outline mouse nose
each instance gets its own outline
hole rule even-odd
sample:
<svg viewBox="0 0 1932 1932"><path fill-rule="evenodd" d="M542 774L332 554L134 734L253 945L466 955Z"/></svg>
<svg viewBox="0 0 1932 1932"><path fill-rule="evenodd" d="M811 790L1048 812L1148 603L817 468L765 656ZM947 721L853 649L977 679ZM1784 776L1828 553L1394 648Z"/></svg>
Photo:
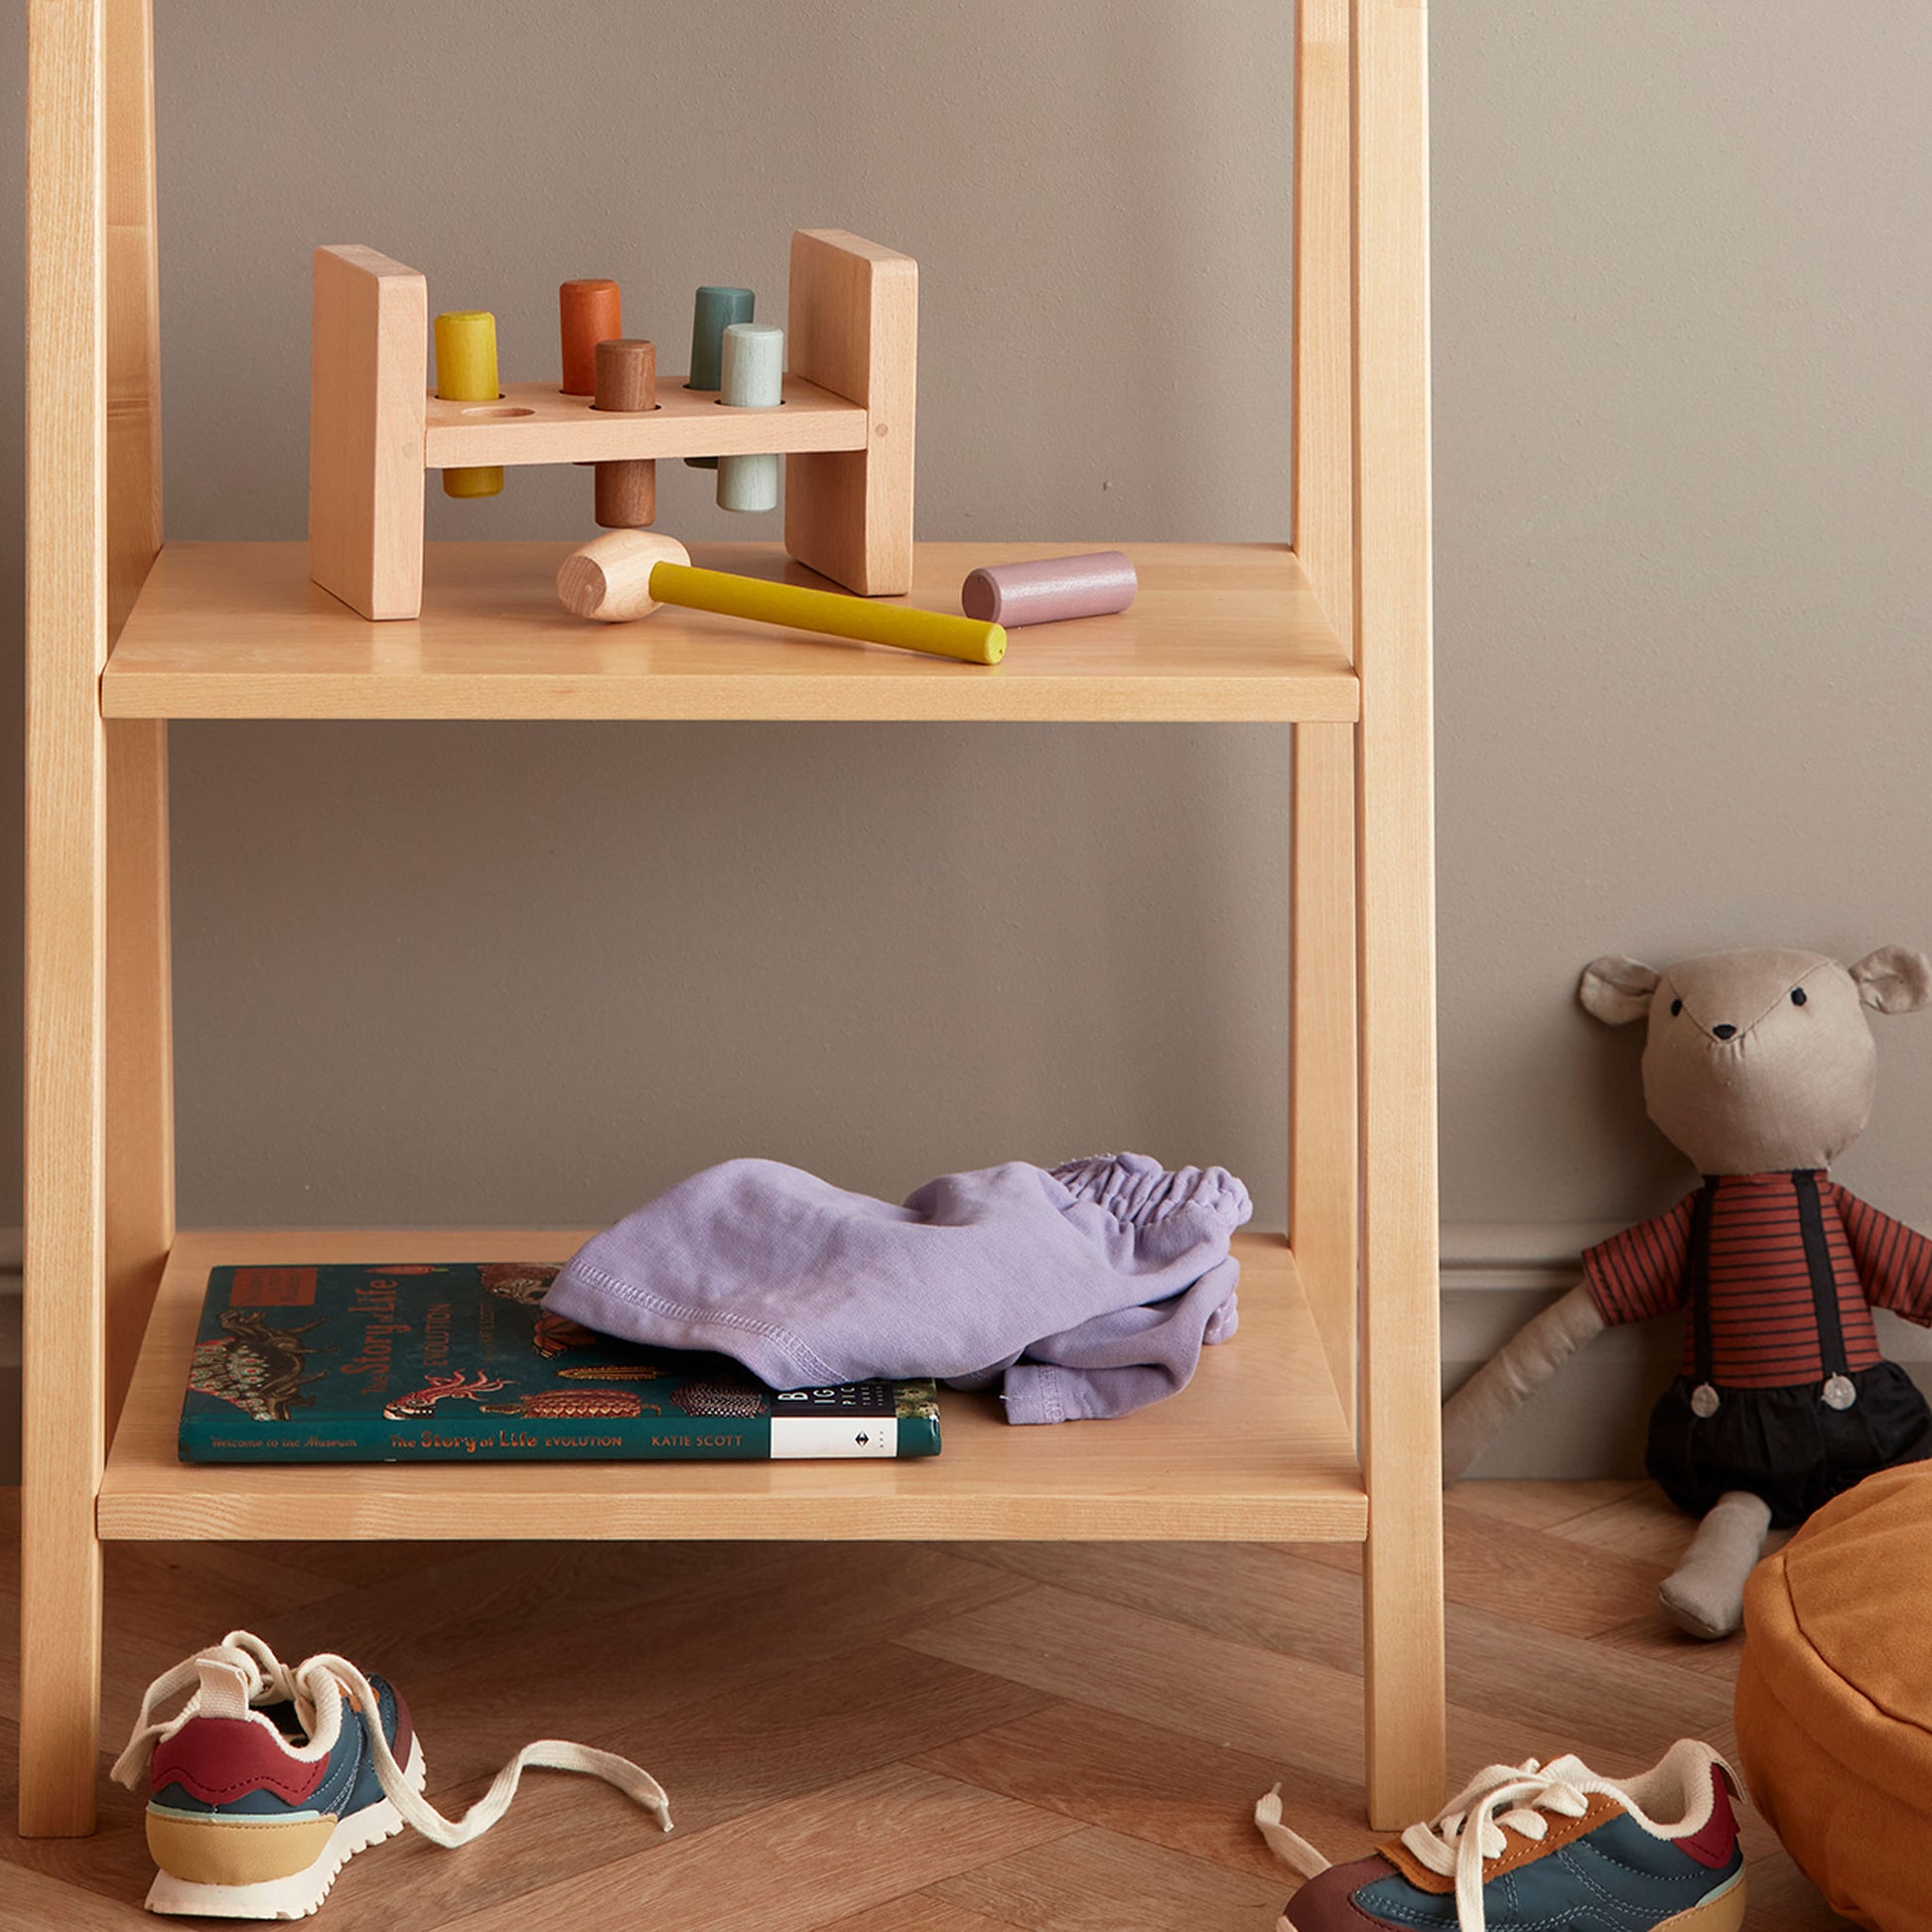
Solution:
<svg viewBox="0 0 1932 1932"><path fill-rule="evenodd" d="M1733 1037L1738 1031L1735 1026L1728 1024L1719 1024L1711 1029L1714 1036L1720 1040L1727 1040Z"/></svg>

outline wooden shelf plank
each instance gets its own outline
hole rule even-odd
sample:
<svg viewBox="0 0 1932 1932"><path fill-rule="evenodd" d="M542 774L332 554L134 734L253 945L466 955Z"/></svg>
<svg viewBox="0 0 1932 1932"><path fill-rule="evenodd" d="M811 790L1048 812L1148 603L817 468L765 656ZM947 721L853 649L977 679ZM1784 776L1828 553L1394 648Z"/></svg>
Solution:
<svg viewBox="0 0 1932 1932"><path fill-rule="evenodd" d="M159 556L101 679L102 713L111 717L1289 722L1352 722L1360 710L1355 674L1293 553L1276 545L1131 544L1143 589L1126 614L1015 631L1003 665L969 666L887 648L811 637L666 607L639 624L594 625L569 617L554 597L554 577L567 545L522 542L430 544L421 619L368 623L309 581L303 544L169 543ZM963 577L983 562L1065 553L1079 544L920 544L910 603L956 612ZM827 587L773 544L695 545L694 561L716 568Z"/></svg>
<svg viewBox="0 0 1932 1932"><path fill-rule="evenodd" d="M716 393L687 390L682 376L659 377L657 409L637 414L596 411L589 397L564 395L554 383L508 383L494 404L429 397L426 403L425 466L432 469L482 464L511 466L603 459L650 459L710 455L840 451L866 448L869 411L800 377L785 375L778 408L754 410L725 408Z"/></svg>
<svg viewBox="0 0 1932 1932"><path fill-rule="evenodd" d="M240 1231L182 1234L173 1252L98 1496L98 1529L105 1539L1033 1539L1361 1540L1368 1512L1351 1440L1288 1249L1279 1236L1242 1238L1241 1329L1234 1341L1206 1350L1196 1379L1179 1397L1120 1421L1025 1429L1005 1424L995 1398L943 1394L941 1456L908 1462L467 1464L255 1466L182 1464L175 1450L181 1396L209 1267L217 1264L565 1258L580 1234L488 1231Z"/></svg>

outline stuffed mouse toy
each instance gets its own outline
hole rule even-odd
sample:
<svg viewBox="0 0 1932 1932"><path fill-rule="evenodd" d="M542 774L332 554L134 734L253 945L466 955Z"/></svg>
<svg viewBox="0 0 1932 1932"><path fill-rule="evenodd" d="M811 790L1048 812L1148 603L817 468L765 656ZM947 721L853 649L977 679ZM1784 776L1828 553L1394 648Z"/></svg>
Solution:
<svg viewBox="0 0 1932 1932"><path fill-rule="evenodd" d="M1905 1014L1932 1003L1932 966L1918 951L1884 946L1850 967L1810 952L1737 950L1686 960L1661 973L1625 957L1600 957L1583 971L1579 998L1591 1015L1614 1026L1649 1017L1641 1068L1650 1119L1698 1167L1703 1183L1668 1213L1633 1227L1586 1252L1583 1282L1532 1320L1446 1405L1445 1479L1458 1477L1525 1398L1605 1325L1687 1309L1683 1369L1651 1417L1647 1468L1677 1505L1703 1519L1685 1561L1659 1591L1666 1614L1696 1636L1723 1637L1739 1626L1744 1582L1771 1527L1790 1527L1875 1469L1932 1456L1932 1411L1902 1369L1881 1357L1869 1309L1876 1305L1932 1326L1932 1242L1836 1185L1825 1171L1867 1123L1875 1084L1875 1047L1864 1011Z"/></svg>

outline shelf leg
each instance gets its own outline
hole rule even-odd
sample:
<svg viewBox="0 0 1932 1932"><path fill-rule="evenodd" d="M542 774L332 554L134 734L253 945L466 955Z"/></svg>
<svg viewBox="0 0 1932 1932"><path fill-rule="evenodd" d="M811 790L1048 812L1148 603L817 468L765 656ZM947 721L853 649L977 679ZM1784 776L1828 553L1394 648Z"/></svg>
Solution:
<svg viewBox="0 0 1932 1932"><path fill-rule="evenodd" d="M174 1160L171 1026L167 726L164 720L116 720L105 725L106 810L105 1428L110 1442L174 1233ZM108 636L117 637L162 544L159 296L154 125L152 0L107 0L105 30L106 362L107 366L106 510Z"/></svg>
<svg viewBox="0 0 1932 1932"><path fill-rule="evenodd" d="M104 13L100 1L34 0L29 17L28 396L25 1253L23 1401L22 1616L19 1822L25 1836L86 1833L94 1825L102 1573L93 1515L103 1456L105 973L105 754L97 691L108 643L105 426Z"/></svg>
<svg viewBox="0 0 1932 1932"><path fill-rule="evenodd" d="M1296 1260L1346 1417L1357 1416L1359 1216L1355 869L1356 865L1354 728L1346 725L1303 725L1295 731L1293 862L1290 1218ZM1349 0L1302 0L1296 11L1295 548L1306 575L1345 649L1353 650L1352 192Z"/></svg>
<svg viewBox="0 0 1932 1932"><path fill-rule="evenodd" d="M1426 9L1410 0L1355 0L1356 636L1361 698L1357 769L1358 796L1364 1321L1361 1438L1370 1516L1365 1571L1368 1803L1375 1827L1393 1828L1434 1813L1445 1796L1445 1685L1441 1468L1432 711Z"/></svg>
<svg viewBox="0 0 1932 1932"><path fill-rule="evenodd" d="M1355 876L1356 867L1354 727L1347 725L1302 725L1295 732L1290 1117L1290 1217L1296 1262L1345 1416L1353 1423L1357 1412L1358 1293L1358 1147Z"/></svg>
<svg viewBox="0 0 1932 1932"><path fill-rule="evenodd" d="M111 1439L173 1240L175 1213L167 726L164 720L114 720L105 729L107 787L106 928L108 949L105 1155L106 1431Z"/></svg>
<svg viewBox="0 0 1932 1932"><path fill-rule="evenodd" d="M22 1662L18 1825L22 1838L83 1836L94 1830L99 1719L102 1595L101 1548L94 1535L92 1495L77 1504L72 1494L30 1476L22 1514Z"/></svg>

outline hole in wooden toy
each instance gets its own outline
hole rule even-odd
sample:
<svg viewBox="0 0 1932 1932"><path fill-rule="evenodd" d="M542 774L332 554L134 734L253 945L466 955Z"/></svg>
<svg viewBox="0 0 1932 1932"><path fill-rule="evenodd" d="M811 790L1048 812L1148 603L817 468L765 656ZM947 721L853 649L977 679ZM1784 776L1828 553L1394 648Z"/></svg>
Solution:
<svg viewBox="0 0 1932 1932"><path fill-rule="evenodd" d="M536 413L531 407L517 406L479 406L461 411L466 417L495 420L528 417Z"/></svg>
<svg viewBox="0 0 1932 1932"><path fill-rule="evenodd" d="M776 407L784 407L789 400L782 397L777 404L767 405L732 405L726 402L720 397L715 401L715 406L739 408L750 410L761 410Z"/></svg>

